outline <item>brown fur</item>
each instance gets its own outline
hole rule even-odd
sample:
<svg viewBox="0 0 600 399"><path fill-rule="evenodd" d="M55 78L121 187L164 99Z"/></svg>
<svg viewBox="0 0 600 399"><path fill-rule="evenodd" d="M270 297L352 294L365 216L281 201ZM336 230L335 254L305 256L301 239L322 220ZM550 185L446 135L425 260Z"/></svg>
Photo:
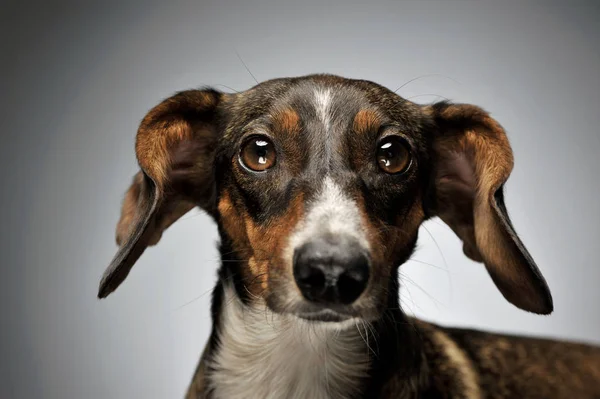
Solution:
<svg viewBox="0 0 600 399"><path fill-rule="evenodd" d="M301 128L300 121L300 117L294 109L290 108L286 108L274 114L273 118L274 130L283 132L289 134L298 134Z"/></svg>
<svg viewBox="0 0 600 399"><path fill-rule="evenodd" d="M361 133L367 132L375 130L379 127L381 123L381 119L379 115L375 110L367 109L362 109L357 112L354 118L353 124L353 128L356 132Z"/></svg>
<svg viewBox="0 0 600 399"><path fill-rule="evenodd" d="M168 180L168 171L171 165L171 150L183 141L201 138L205 130L210 130L212 126L202 121L187 119L185 115L179 114L183 109L187 112L191 108L200 115L213 108L217 102L215 96L203 91L190 91L181 93L166 100L151 110L141 122L136 139L136 153L141 167L154 181L161 188Z"/></svg>
<svg viewBox="0 0 600 399"><path fill-rule="evenodd" d="M225 191L219 202L218 209L222 226L232 241L236 251L248 257L248 268L243 271L248 290L254 295L263 294L269 289L269 280L274 279L285 279L291 267L285 259L284 253L288 238L304 211L303 196L299 195L289 207L286 213L263 224L257 224L242 207L233 203L230 195Z"/></svg>
<svg viewBox="0 0 600 399"><path fill-rule="evenodd" d="M272 118L271 132L279 137L284 137L287 139L282 141L282 148L285 153L289 155L285 161L292 173L299 173L302 169L304 162L303 155L300 151L300 147L297 140L300 138L302 129L302 122L297 111L289 107L284 107L283 109L274 111ZM277 160L277 162L282 160Z"/></svg>

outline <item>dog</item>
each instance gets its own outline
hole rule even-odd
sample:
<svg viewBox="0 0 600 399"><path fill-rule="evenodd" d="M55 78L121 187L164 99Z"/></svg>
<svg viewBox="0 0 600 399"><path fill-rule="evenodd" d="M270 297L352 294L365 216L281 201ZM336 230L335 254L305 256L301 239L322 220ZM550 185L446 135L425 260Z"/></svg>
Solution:
<svg viewBox="0 0 600 399"><path fill-rule="evenodd" d="M503 200L503 187L513 167L513 154L502 126L480 107L446 101L427 105L416 104L373 82L324 74L268 80L240 93L224 93L208 88L179 92L153 108L141 122L134 145L141 169L124 197L116 238L120 248L101 280L98 297L105 298L122 283L144 250L159 241L165 229L190 210L198 206L214 218L220 235L221 264L212 302L213 330L185 397L199 398L600 398L600 348L585 344L443 327L406 316L400 308L398 269L413 254L421 222L437 216L461 238L465 256L484 265L497 288L507 301L525 311L546 315L554 309L549 287L512 225Z"/></svg>

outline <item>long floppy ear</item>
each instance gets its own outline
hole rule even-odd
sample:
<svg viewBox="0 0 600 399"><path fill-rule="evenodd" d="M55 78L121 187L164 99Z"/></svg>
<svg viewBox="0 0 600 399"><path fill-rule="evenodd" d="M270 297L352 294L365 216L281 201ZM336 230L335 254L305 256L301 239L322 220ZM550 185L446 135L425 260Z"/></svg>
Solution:
<svg viewBox="0 0 600 399"><path fill-rule="evenodd" d="M503 128L483 110L476 106L441 102L424 108L433 119L434 129L431 148L433 168L432 185L428 199L429 213L440 217L462 239L464 253L473 260L484 263L494 283L508 301L521 309L540 314L550 314L553 309L552 297L544 278L512 226L503 201L503 186L513 168L513 154Z"/></svg>
<svg viewBox="0 0 600 399"><path fill-rule="evenodd" d="M101 279L98 296L104 298L114 291L124 280L137 260L148 246L156 244L165 229L195 206L200 206L210 214L214 214L215 185L213 167L214 156L219 137L219 105L224 94L211 90L189 90L177 94L165 100L150 111L141 122L136 139L136 154L141 170L135 177L123 201L121 217L117 226L117 244L121 246Z"/></svg>

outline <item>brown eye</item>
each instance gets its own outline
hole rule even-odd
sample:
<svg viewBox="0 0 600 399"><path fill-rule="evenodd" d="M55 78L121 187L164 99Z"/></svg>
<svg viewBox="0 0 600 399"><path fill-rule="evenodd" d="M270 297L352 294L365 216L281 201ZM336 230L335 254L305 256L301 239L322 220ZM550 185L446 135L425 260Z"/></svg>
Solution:
<svg viewBox="0 0 600 399"><path fill-rule="evenodd" d="M259 172L267 170L274 165L276 157L274 147L270 139L264 136L253 136L246 141L241 148L240 157L241 163L250 170Z"/></svg>
<svg viewBox="0 0 600 399"><path fill-rule="evenodd" d="M399 137L387 137L379 145L377 149L377 162L380 168L385 172L391 174L401 173L407 170L411 162L411 155L407 145Z"/></svg>

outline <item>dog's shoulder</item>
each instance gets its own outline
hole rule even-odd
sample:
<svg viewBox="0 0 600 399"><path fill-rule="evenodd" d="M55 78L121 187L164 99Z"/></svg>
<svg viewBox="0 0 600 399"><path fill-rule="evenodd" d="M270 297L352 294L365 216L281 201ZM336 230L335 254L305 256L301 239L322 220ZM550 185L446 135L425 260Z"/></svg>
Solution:
<svg viewBox="0 0 600 399"><path fill-rule="evenodd" d="M582 343L487 332L473 329L453 328L445 327L415 319L414 323L421 341L430 379L429 385L433 391L455 392L457 397L511 398L515 397L530 398L600 398L600 347Z"/></svg>

